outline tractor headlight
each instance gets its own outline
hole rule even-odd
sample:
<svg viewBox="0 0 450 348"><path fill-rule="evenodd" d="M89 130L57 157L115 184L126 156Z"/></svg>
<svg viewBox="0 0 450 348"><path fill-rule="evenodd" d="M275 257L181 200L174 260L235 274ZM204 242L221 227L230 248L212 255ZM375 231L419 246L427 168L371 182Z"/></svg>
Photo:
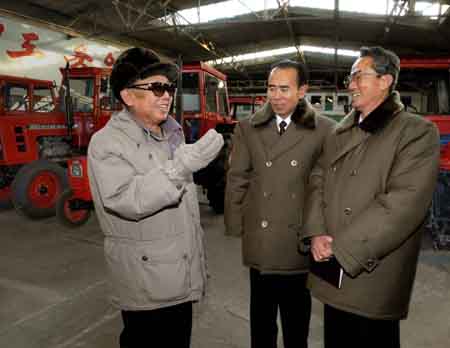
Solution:
<svg viewBox="0 0 450 348"><path fill-rule="evenodd" d="M83 169L81 163L79 162L74 161L71 166L71 176L74 177L82 177L83 175Z"/></svg>

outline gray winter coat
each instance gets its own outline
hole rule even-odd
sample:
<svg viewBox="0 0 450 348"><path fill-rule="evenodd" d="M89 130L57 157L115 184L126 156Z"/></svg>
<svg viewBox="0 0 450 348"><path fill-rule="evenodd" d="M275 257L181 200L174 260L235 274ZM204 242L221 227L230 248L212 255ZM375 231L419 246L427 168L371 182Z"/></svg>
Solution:
<svg viewBox="0 0 450 348"><path fill-rule="evenodd" d="M179 124L171 117L163 124L164 137L157 138L147 133L133 118L129 112L122 111L113 115L105 127L93 136L88 151L88 170L90 185L99 222L105 236L104 245L106 260L112 283L113 301L120 309L131 310L148 310L200 299L204 291L206 278L203 239L195 186L193 182L179 182L171 177L171 157L175 148L184 142L182 130Z"/></svg>

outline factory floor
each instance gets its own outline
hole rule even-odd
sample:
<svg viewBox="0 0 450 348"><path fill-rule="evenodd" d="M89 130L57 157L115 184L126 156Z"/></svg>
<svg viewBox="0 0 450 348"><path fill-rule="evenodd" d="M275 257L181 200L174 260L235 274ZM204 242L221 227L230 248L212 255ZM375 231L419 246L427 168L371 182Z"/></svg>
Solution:
<svg viewBox="0 0 450 348"><path fill-rule="evenodd" d="M0 217L0 348L118 348L118 335L121 329L120 312L108 302L108 286L105 275L101 233L94 215L84 227L71 229L62 226L53 218L37 221L31 221L19 215L13 210L2 210ZM209 281L206 298L194 306L192 348L249 348L249 294L248 271L241 263L240 239L224 236L223 216L214 214L203 201L201 205L202 221L205 231L208 256ZM450 251L434 251L429 238L425 236L419 263L409 318L401 324L402 348L450 348ZM310 348L323 347L322 332L322 305L314 299L310 331Z"/></svg>

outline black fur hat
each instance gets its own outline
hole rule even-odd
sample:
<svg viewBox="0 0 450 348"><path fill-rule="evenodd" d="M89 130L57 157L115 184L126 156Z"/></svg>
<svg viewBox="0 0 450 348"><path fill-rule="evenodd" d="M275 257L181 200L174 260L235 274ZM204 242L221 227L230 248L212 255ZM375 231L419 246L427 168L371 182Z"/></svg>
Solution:
<svg viewBox="0 0 450 348"><path fill-rule="evenodd" d="M124 88L131 85L138 80L147 78L148 76L161 75L165 76L171 81L176 81L179 71L177 65L163 59L150 49L135 47L125 51L119 56L114 65L111 74L110 81L114 95L117 99L123 102L120 93Z"/></svg>

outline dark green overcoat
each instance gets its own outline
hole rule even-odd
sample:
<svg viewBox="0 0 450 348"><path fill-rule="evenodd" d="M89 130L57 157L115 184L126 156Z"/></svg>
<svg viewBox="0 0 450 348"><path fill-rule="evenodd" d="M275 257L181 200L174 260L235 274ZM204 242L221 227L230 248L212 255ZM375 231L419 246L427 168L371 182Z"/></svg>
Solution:
<svg viewBox="0 0 450 348"><path fill-rule="evenodd" d="M424 224L432 198L438 172L439 158L439 134L434 124L418 116L404 112L398 93L394 92L358 125L359 115L353 111L341 121L326 142L320 164L313 173L311 179L311 191L305 211L305 222L301 235L303 242L313 235L328 234L334 238L332 250L345 271L341 290L310 274L309 285L313 295L323 302L339 309L376 319L401 319L406 317L414 280Z"/></svg>
<svg viewBox="0 0 450 348"><path fill-rule="evenodd" d="M317 114L306 100L301 100L292 116L292 122L281 137L278 133L275 116L269 103L267 104L249 119L241 122L235 128L230 168L228 172L225 205L225 221L227 234L242 236L242 248L244 264L264 272L282 273L305 272L308 267L308 256L299 254L297 246L298 234L302 221L306 187L310 173L322 150L322 145L326 135L330 132L335 122Z"/></svg>

